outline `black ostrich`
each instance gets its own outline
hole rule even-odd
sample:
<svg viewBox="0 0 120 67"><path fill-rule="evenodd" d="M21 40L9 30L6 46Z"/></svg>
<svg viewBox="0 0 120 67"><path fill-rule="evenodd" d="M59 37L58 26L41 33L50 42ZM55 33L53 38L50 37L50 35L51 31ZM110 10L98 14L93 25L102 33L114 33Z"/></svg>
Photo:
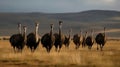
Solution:
<svg viewBox="0 0 120 67"><path fill-rule="evenodd" d="M64 22L60 21L59 22L59 33L55 33L54 35L55 37L55 41L54 45L56 49L56 51L60 52L60 51L65 39L64 35L62 33L61 29L62 27L62 23ZM58 48L59 46L59 50Z"/></svg>
<svg viewBox="0 0 120 67"><path fill-rule="evenodd" d="M69 33L68 38L66 35L65 38L64 43L65 47L69 48L69 46L71 39L71 34L72 30L69 30Z"/></svg>
<svg viewBox="0 0 120 67"><path fill-rule="evenodd" d="M49 53L51 49L54 44L55 40L55 36L53 34L53 24L50 25L51 28L50 33L48 33L44 34L42 38L41 39L41 43L43 46L44 47L45 47L48 53Z"/></svg>
<svg viewBox="0 0 120 67"><path fill-rule="evenodd" d="M21 24L19 22L18 26L19 30L19 33L17 34L15 34L11 36L9 41L10 41L12 48L13 46L14 52L19 51L17 52L22 52L22 48L23 50L25 43L25 39L24 41L25 36L22 36L26 34L26 27L24 27L24 34L21 33Z"/></svg>
<svg viewBox="0 0 120 67"><path fill-rule="evenodd" d="M87 47L88 45L88 49L91 49L93 44L94 44L93 31L92 29L91 34L92 35L87 36L86 41L85 40Z"/></svg>
<svg viewBox="0 0 120 67"><path fill-rule="evenodd" d="M77 49L80 47L80 43L81 45L83 40L82 31L80 31L80 36L79 34L75 34L73 37L73 41L76 46L76 50Z"/></svg>
<svg viewBox="0 0 120 67"><path fill-rule="evenodd" d="M99 49L98 46L99 44L102 52L102 49L106 42L106 38L105 31L105 26L104 28L104 33L101 33L97 34L95 39L97 44L97 51Z"/></svg>
<svg viewBox="0 0 120 67"><path fill-rule="evenodd" d="M38 46L40 41L39 34L38 33L39 23L35 23L35 33L31 33L27 35L27 41L26 45L29 49L30 47L31 52L34 52Z"/></svg>

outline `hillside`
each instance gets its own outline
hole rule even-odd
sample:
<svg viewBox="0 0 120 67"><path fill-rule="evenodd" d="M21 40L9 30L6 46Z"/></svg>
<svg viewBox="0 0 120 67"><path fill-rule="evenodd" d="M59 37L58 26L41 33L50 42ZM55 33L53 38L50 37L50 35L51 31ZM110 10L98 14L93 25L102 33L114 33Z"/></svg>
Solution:
<svg viewBox="0 0 120 67"><path fill-rule="evenodd" d="M24 25L28 26L28 32L32 32L30 31L33 30L33 25L35 21L36 20L40 22L40 29L41 33L39 34L43 34L49 30L49 28L48 28L50 23L54 23L55 25L55 32L57 32L58 28L57 30L58 23L56 23L60 20L63 20L64 22L63 28L64 28L63 32L68 31L71 27L74 31L74 33L78 33L80 29L85 30L85 31L91 29L91 28L95 28L95 30L101 30L104 28L102 27L107 27L108 30L112 30L110 29L116 30L117 28L117 32L111 33L112 32L108 32L112 34L110 34L108 35L113 36L115 35L116 37L120 37L119 33L120 34L118 29L120 29L120 12L118 11L101 10L90 10L88 11L79 12L73 13L40 13L36 12L30 13L0 13L0 35L10 35L17 32L16 27L17 29L17 23L22 23Z"/></svg>
<svg viewBox="0 0 120 67"><path fill-rule="evenodd" d="M120 17L120 12L116 11L100 10L88 10L90 11L86 11L75 13L65 13L51 14L47 16L50 18L55 19L59 19L72 21L76 21L87 22L100 21L108 20L110 18L116 17Z"/></svg>
<svg viewBox="0 0 120 67"><path fill-rule="evenodd" d="M74 13L51 13L53 14L47 13L34 13L36 12L30 13L0 13L0 22L5 22L9 21L7 22L24 21L29 22L33 20L41 19L45 21L46 20L54 19L57 20L55 19L59 20L74 21L89 22L95 21L99 21L108 20L110 18L116 17L120 17L120 12L116 11L102 10L88 10L90 11L86 11Z"/></svg>

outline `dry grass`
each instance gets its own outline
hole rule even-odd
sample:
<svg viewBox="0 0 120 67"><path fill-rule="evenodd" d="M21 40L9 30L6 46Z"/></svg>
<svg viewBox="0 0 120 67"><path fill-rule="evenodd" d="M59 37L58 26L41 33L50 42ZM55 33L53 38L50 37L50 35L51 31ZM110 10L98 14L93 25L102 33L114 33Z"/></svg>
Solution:
<svg viewBox="0 0 120 67"><path fill-rule="evenodd" d="M55 52L55 48L53 46L51 53L47 53L45 49L46 48L42 48L41 43L35 52L33 53L29 52L31 51L25 47L22 53L14 53L12 47L11 48L10 44L8 40L0 40L0 65L4 67L27 67L25 66L32 67L38 67L42 66L55 67L59 67L63 66L64 67L68 66L75 67L73 66L77 67L81 67L79 66L84 67L120 67L120 41L108 41L104 47L103 51L97 51L96 48L96 44L94 44L93 48L92 46L92 50L88 50L87 46L86 48L81 48L81 47L77 50L75 50L75 46L74 46L73 42L71 42L70 47L71 48L67 49L63 46L62 51L58 53L59 52Z"/></svg>

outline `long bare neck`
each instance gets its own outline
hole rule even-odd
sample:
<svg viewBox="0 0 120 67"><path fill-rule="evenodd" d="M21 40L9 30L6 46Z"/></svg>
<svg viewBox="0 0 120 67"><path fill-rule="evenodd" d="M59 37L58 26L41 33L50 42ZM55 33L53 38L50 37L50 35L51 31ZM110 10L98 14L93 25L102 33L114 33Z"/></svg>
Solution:
<svg viewBox="0 0 120 67"><path fill-rule="evenodd" d="M59 24L59 33L60 37L62 33L61 27L62 29L62 25L60 24Z"/></svg>
<svg viewBox="0 0 120 67"><path fill-rule="evenodd" d="M82 31L80 29L80 36L82 36Z"/></svg>
<svg viewBox="0 0 120 67"><path fill-rule="evenodd" d="M52 39L53 33L53 24L49 25L51 26L50 35Z"/></svg>
<svg viewBox="0 0 120 67"><path fill-rule="evenodd" d="M94 42L94 35L93 37L94 33L94 30L91 30L91 32L92 42Z"/></svg>
<svg viewBox="0 0 120 67"><path fill-rule="evenodd" d="M85 40L87 37L87 32L85 32Z"/></svg>
<svg viewBox="0 0 120 67"><path fill-rule="evenodd" d="M39 34L38 33L38 26L36 26L35 31L35 35Z"/></svg>
<svg viewBox="0 0 120 67"><path fill-rule="evenodd" d="M93 39L93 37L94 31L92 30L91 29L91 35Z"/></svg>
<svg viewBox="0 0 120 67"><path fill-rule="evenodd" d="M24 32L23 30L23 35L26 35L26 27L23 28Z"/></svg>
<svg viewBox="0 0 120 67"><path fill-rule="evenodd" d="M24 41L25 43L27 39L26 32L27 28L24 26L23 29L23 33Z"/></svg>
<svg viewBox="0 0 120 67"><path fill-rule="evenodd" d="M105 30L105 26L104 28L104 38L105 42L107 39Z"/></svg>
<svg viewBox="0 0 120 67"><path fill-rule="evenodd" d="M39 38L38 31L39 24L37 23L36 22L35 32L36 42L37 42Z"/></svg>
<svg viewBox="0 0 120 67"><path fill-rule="evenodd" d="M19 35L20 34L22 34L21 25L22 24L18 24Z"/></svg>

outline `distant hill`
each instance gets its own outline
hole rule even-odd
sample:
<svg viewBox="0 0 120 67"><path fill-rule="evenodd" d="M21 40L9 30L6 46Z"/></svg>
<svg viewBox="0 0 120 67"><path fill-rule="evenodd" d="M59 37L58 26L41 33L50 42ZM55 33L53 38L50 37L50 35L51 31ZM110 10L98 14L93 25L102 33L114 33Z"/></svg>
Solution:
<svg viewBox="0 0 120 67"><path fill-rule="evenodd" d="M16 22L20 21L31 22L34 20L41 20L39 19L43 20L43 21L52 19L59 20L74 21L89 22L97 21L101 21L108 20L110 18L116 17L120 17L120 12L116 11L102 10L90 10L88 11L79 12L73 13L50 13L52 14L48 13L37 13L39 12L35 13L36 12L30 13L0 13L0 22L8 22L6 21L12 22Z"/></svg>
<svg viewBox="0 0 120 67"><path fill-rule="evenodd" d="M34 30L33 27L34 27L33 25L35 21L36 20L40 22L40 32L44 33L47 32L48 32L49 28L48 28L50 23L54 23L55 25L55 33L58 29L57 30L58 23L56 23L60 20L64 21L64 23L63 27L65 32L69 30L68 29L72 28L74 31L74 33L79 31L81 29L86 30L92 28L99 29L103 29L103 27L107 27L109 29L120 29L120 12L118 11L102 10L90 10L86 11L73 13L43 13L39 12L25 13L0 13L0 35L10 35L17 32L16 27L17 29L17 23L22 23L23 25L27 25L28 27L28 32L31 32L29 31ZM118 33L110 34L110 36L112 36L116 35L120 34L120 33L116 32Z"/></svg>
<svg viewBox="0 0 120 67"><path fill-rule="evenodd" d="M116 11L102 10L88 10L90 11L86 11L75 13L65 13L51 14L47 16L50 18L51 18L55 19L53 18L58 19L67 20L71 21L75 21L88 22L99 21L103 21L113 17L120 17L120 12Z"/></svg>

